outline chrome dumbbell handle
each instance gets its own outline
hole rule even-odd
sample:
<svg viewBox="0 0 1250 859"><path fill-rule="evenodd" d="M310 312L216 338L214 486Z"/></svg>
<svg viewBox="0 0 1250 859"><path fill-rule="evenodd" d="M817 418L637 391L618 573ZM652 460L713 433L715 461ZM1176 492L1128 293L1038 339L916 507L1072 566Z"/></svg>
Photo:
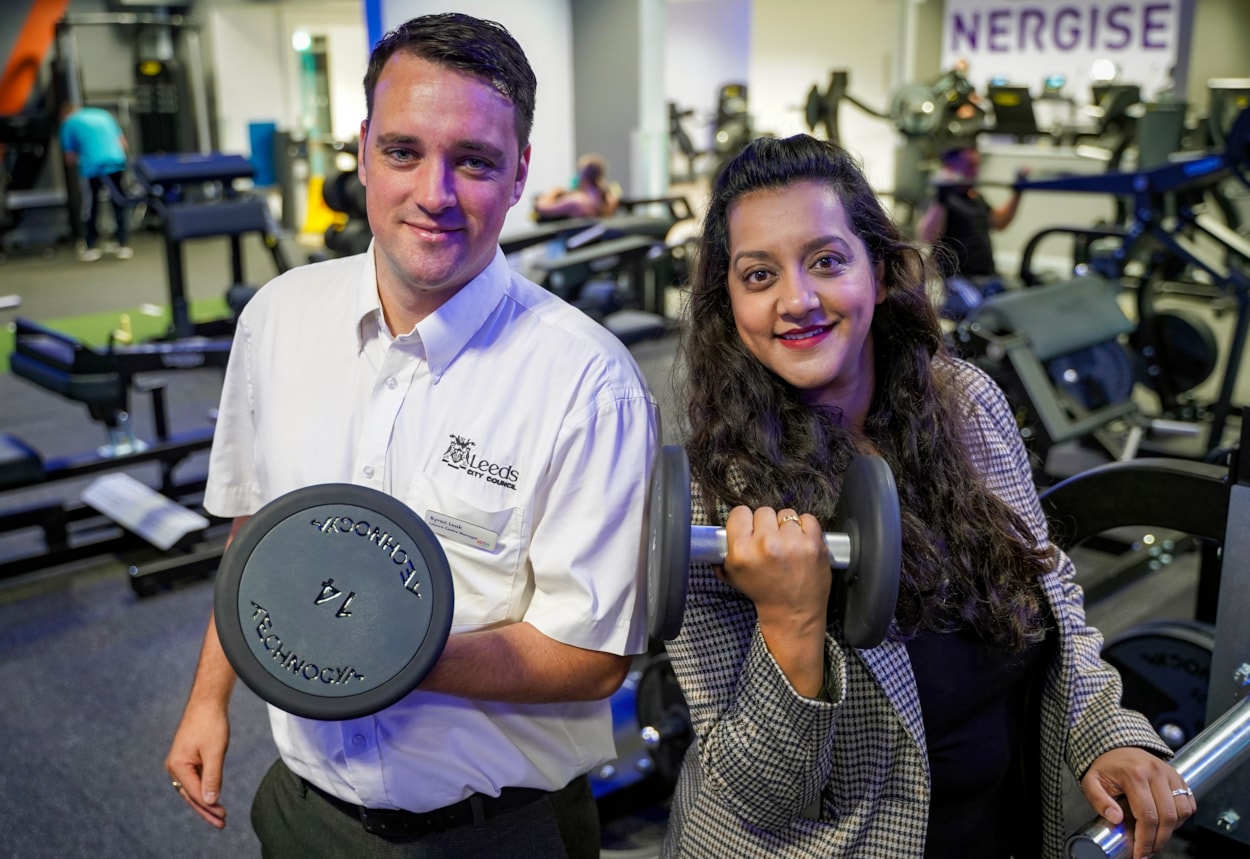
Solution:
<svg viewBox="0 0 1250 859"><path fill-rule="evenodd" d="M728 552L727 534L725 529L712 526L691 526L690 559L692 563L721 564L725 559ZM851 560L851 537L846 533L826 532L824 538L832 569L844 570L849 567Z"/></svg>

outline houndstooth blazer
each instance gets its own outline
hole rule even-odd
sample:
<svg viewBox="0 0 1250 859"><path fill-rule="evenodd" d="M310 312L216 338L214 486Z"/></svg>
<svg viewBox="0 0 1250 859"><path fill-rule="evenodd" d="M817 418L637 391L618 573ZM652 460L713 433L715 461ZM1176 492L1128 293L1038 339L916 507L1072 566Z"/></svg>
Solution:
<svg viewBox="0 0 1250 859"><path fill-rule="evenodd" d="M690 709L695 734L675 790L664 857L725 857L899 859L923 856L930 791L924 727L910 661L903 643L888 641L873 649L855 650L841 641L835 625L826 636L826 702L799 696L790 685L763 643L752 602L716 578L709 565L691 568L685 624L667 649ZM1171 753L1142 715L1120 708L1121 683L1117 673L1100 659L1102 635L1086 625L1081 592L1071 560L1060 552L1056 566L1041 582L1058 628L1058 645L1041 686L1034 793L1041 796L1040 844L1034 849L1043 857L1062 857L1065 836L1062 798L1064 765L1079 778L1098 756L1116 747L1139 746L1168 757ZM991 489L1020 512L1041 542L1050 539L1019 432L1003 393L982 371L963 361L949 364L955 383L966 389L973 438L980 438L972 457ZM719 509L715 521L694 492L694 522L719 525L728 511ZM1038 808L1021 809L1022 819L1037 816Z"/></svg>

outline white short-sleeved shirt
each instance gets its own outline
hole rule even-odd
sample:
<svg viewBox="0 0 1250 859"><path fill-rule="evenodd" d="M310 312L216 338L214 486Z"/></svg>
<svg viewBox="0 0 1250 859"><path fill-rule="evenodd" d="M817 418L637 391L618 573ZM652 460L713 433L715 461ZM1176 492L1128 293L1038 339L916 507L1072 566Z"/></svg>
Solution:
<svg viewBox="0 0 1250 859"><path fill-rule="evenodd" d="M657 439L657 407L628 349L588 317L510 270L501 251L484 271L411 332L392 339L381 317L371 247L366 254L293 269L260 289L241 315L227 372L211 456L205 507L221 517L248 515L284 493L316 483L345 482L385 490L428 520L433 512L492 534L493 549L477 548L435 530L449 558L455 586L453 634L524 621L555 640L586 649L628 654L646 649L645 534L648 477ZM435 809L477 792L493 795L506 786L555 789L615 756L609 701L520 706L417 692L372 717L336 722L306 720L269 707L278 751L294 772L349 802L375 808Z"/></svg>

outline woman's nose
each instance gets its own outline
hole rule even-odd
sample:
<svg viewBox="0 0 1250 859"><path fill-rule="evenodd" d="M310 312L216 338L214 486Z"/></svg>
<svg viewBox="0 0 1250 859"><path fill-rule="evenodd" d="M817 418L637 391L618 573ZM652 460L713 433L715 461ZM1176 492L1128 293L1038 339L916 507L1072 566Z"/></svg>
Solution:
<svg viewBox="0 0 1250 859"><path fill-rule="evenodd" d="M818 294L815 286L806 277L796 276L787 279L783 286L781 297L781 309L783 313L794 316L804 316L819 304Z"/></svg>

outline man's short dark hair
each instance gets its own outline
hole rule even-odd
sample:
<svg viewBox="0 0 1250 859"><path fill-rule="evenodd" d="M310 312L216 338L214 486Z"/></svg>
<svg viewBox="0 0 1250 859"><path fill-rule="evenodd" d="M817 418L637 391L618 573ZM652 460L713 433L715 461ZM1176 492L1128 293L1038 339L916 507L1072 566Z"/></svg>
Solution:
<svg viewBox="0 0 1250 859"><path fill-rule="evenodd" d="M514 105L517 137L521 150L528 144L533 122L536 94L536 78L522 48L501 24L459 13L442 13L413 18L385 35L374 47L364 80L367 118L371 118L376 85L387 62L397 51L403 51L425 60L475 76L489 84Z"/></svg>

